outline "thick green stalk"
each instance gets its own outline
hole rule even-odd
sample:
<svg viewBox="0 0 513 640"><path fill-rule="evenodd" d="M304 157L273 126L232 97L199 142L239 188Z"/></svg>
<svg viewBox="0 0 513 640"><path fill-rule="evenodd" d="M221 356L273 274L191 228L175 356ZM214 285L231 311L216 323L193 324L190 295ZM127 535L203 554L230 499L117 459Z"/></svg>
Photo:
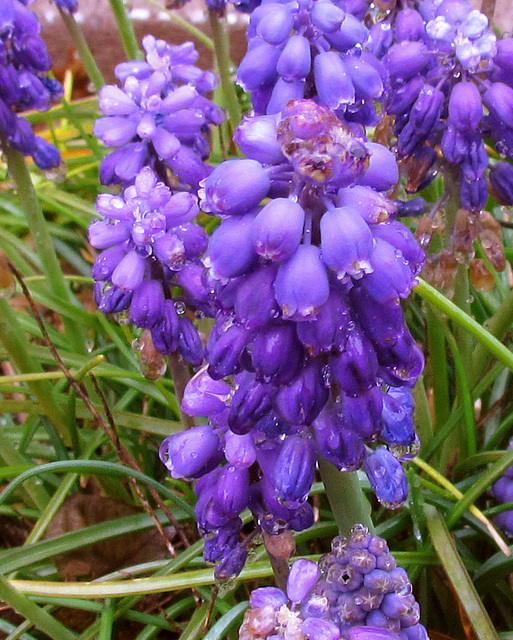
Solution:
<svg viewBox="0 0 513 640"><path fill-rule="evenodd" d="M356 472L340 472L331 463L319 458L319 466L321 475L337 526L341 535L347 537L351 536L351 529L357 524L362 524L368 528L370 532L374 533L374 527L371 517L371 506L364 495Z"/></svg>
<svg viewBox="0 0 513 640"><path fill-rule="evenodd" d="M110 0L111 8L116 22L117 28L119 34L128 60L141 59L144 57L139 47L133 26L133 25L126 12L123 0Z"/></svg>
<svg viewBox="0 0 513 640"><path fill-rule="evenodd" d="M90 79L94 86L97 92L104 86L105 82L103 76L89 47L82 31L76 22L74 16L68 11L58 7L61 16L71 37L83 64Z"/></svg>
<svg viewBox="0 0 513 640"><path fill-rule="evenodd" d="M213 36L215 56L216 56L217 68L220 78L226 108L233 133L241 121L241 111L230 69L231 65L229 47L229 41L224 22L220 20L215 11L209 8L209 18Z"/></svg>
<svg viewBox="0 0 513 640"><path fill-rule="evenodd" d="M20 334L19 325L15 313L6 300L0 298L0 341L9 355L10 359L20 372L42 372L42 368L38 361L34 360L27 351L24 336ZM70 438L66 417L54 397L51 384L46 380L33 380L28 382L31 391L37 399L41 408L41 413L47 415L65 441L69 444Z"/></svg>
<svg viewBox="0 0 513 640"><path fill-rule="evenodd" d="M29 227L34 236L37 252L41 262L48 286L54 295L63 301L75 304L75 300L64 277L41 206L34 188L31 177L24 158L22 154L7 143L2 145L7 159L8 169L17 187L18 197ZM85 342L82 333L82 327L70 318L63 316L63 321L69 341L77 353L86 353Z"/></svg>

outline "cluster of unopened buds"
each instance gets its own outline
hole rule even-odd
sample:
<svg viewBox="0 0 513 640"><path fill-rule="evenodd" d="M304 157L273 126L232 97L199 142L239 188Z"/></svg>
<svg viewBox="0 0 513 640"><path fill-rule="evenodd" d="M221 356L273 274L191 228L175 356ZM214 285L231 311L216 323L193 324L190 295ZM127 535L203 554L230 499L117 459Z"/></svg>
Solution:
<svg viewBox="0 0 513 640"><path fill-rule="evenodd" d="M331 552L320 559L319 564L303 559L295 561L290 570L285 592L275 587L265 587L254 590L250 596L250 608L246 613L239 634L239 640L340 640L427 640L427 633L420 621L419 607L412 593L412 586L404 569L398 567L384 539L370 535L365 527L356 524L349 538L338 537L333 540Z"/></svg>

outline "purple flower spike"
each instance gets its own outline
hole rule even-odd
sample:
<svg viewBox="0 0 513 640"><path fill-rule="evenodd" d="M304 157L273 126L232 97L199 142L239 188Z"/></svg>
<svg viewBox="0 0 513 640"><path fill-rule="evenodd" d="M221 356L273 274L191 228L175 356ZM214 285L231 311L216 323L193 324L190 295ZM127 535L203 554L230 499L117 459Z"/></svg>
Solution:
<svg viewBox="0 0 513 640"><path fill-rule="evenodd" d="M316 455L313 440L294 435L286 438L278 456L274 470L274 484L279 501L287 508L296 508L307 499L314 478L316 465Z"/></svg>
<svg viewBox="0 0 513 640"><path fill-rule="evenodd" d="M315 245L300 245L291 258L281 264L275 282L275 291L276 299L282 310L285 318L297 321L306 320L314 317L329 297L329 283L326 269L321 261L320 250Z"/></svg>
<svg viewBox="0 0 513 640"><path fill-rule="evenodd" d="M349 206L328 210L323 216L320 223L322 255L323 262L336 273L338 279L345 280L348 275L358 279L372 270L370 265L369 258L373 248L373 241L372 234L368 225L359 213Z"/></svg>
<svg viewBox="0 0 513 640"><path fill-rule="evenodd" d="M302 237L305 214L304 210L298 203L286 198L277 198L266 204L256 217L253 226L253 241L256 252L264 258L276 261L282 261L291 257L298 247Z"/></svg>
<svg viewBox="0 0 513 640"><path fill-rule="evenodd" d="M406 500L408 491L406 475L402 465L386 448L379 448L370 454L364 464L364 468L372 488L380 502L388 508L393 509L400 507Z"/></svg>
<svg viewBox="0 0 513 640"><path fill-rule="evenodd" d="M209 464L218 453L220 442L218 437L208 425L202 425L181 433L170 436L162 442L159 452L161 460L170 472L173 478L189 478L198 477L210 470Z"/></svg>
<svg viewBox="0 0 513 640"><path fill-rule="evenodd" d="M200 190L201 206L204 211L226 215L240 215L253 210L268 193L270 186L270 180L265 170L258 161L250 159L233 159L222 163L201 183L202 189Z"/></svg>
<svg viewBox="0 0 513 640"><path fill-rule="evenodd" d="M313 589L320 576L318 565L314 562L304 559L299 559L291 566L287 580L287 585L286 589L287 595L292 602L296 604L303 602Z"/></svg>

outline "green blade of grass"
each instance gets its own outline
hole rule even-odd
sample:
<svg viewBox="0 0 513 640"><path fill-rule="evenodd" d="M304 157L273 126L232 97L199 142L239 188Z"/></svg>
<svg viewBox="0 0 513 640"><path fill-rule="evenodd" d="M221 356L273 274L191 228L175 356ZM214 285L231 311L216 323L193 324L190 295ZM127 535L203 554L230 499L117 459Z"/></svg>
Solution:
<svg viewBox="0 0 513 640"><path fill-rule="evenodd" d="M435 550L459 600L473 628L478 640L498 640L498 635L466 569L458 553L451 535L442 517L434 507L426 505L426 522Z"/></svg>

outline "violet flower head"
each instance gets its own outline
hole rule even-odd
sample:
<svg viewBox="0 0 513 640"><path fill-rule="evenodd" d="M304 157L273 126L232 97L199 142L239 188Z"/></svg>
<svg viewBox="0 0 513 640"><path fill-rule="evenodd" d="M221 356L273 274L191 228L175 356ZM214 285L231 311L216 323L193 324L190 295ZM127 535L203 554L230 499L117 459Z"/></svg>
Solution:
<svg viewBox="0 0 513 640"><path fill-rule="evenodd" d="M505 471L502 477L497 480L492 487L491 492L498 502L504 504L504 503L513 502L513 465ZM513 538L513 510L508 510L500 513L493 519L497 525L509 538ZM508 450L513 449L513 439L508 446Z"/></svg>
<svg viewBox="0 0 513 640"><path fill-rule="evenodd" d="M210 311L205 307L203 291L193 268L206 245L206 235L202 228L191 222L198 212L195 196L185 192L173 193L156 175L150 167L144 167L137 175L134 183L120 195L101 194L95 204L102 218L92 223L89 230L89 238L92 246L100 250L92 269L93 278L101 287L97 294L98 307L106 312L126 313L132 323L151 331L155 346L164 354L179 349L184 357L196 365L201 364L202 350L195 328L188 319L179 317L185 312L187 302L194 310L196 298L201 312ZM184 297L174 303L170 292L177 286L181 288ZM113 311L108 303L114 292L122 294Z"/></svg>
<svg viewBox="0 0 513 640"><path fill-rule="evenodd" d="M197 488L199 527L203 535L231 541L216 561L226 574L230 549L243 557L234 524L244 506L235 499L224 507L212 495L230 495L227 469L249 470L248 507L253 513L257 528L272 536L288 529L300 531L312 524L313 514L308 499L319 455L345 472L365 467L379 498L396 508L407 496L401 462L413 457L417 441L412 418L414 407L408 390L422 370L423 358L406 326L399 299L410 294L424 257L411 233L394 219L399 206L385 196L398 174L395 158L377 145L369 147L360 129L332 115L328 108L309 100L291 101L280 116L257 116L243 123L236 136L250 157L223 162L200 185L200 207L223 218L213 233L203 260L206 270L204 278L215 316L206 351L206 369L186 386L182 408L195 416L204 413L219 439L224 459L204 476ZM280 11L280 21L262 25L268 38L278 38L288 24L287 10ZM373 449L379 440L389 448Z"/></svg>
<svg viewBox="0 0 513 640"><path fill-rule="evenodd" d="M250 596L250 607L246 613L239 632L239 640L302 638L313 640L400 640L408 638L428 639L426 630L419 622L419 607L412 593L412 586L404 569L398 568L384 539L369 534L366 528L356 524L349 538L337 537L333 540L331 552L321 558L318 565L309 560L299 559L291 566L287 582L286 593L274 587L265 587L254 590Z"/></svg>
<svg viewBox="0 0 513 640"><path fill-rule="evenodd" d="M263 4L252 13L248 29L248 50L239 67L238 82L245 90L250 92L255 112L260 115L280 113L289 101L305 98L314 98L322 105L334 110L348 119L367 124L377 124L377 118L372 102L382 95L386 73L374 55L361 50L370 33L361 20L351 13L352 7L343 8L340 2L309 0L296 5L289 3L282 4L274 2Z"/></svg>
<svg viewBox="0 0 513 640"><path fill-rule="evenodd" d="M212 170L203 161L210 155L207 135L211 125L220 123L224 118L222 110L204 96L218 84L214 73L201 71L195 64L198 55L192 43L188 42L175 46L147 35L142 41L146 54L146 61L132 61L119 64L116 68L116 75L123 84L123 89L113 85L104 86L100 92L100 107L106 116L96 121L93 132L109 147L118 147L115 151L106 156L100 167L100 176L103 184L127 183L133 181L139 170L145 165L156 168L159 163L173 172L181 183L195 187Z"/></svg>
<svg viewBox="0 0 513 640"><path fill-rule="evenodd" d="M51 67L51 61L45 44L40 37L41 26L36 15L26 7L22 0L4 0L1 7L0 26L0 133L7 143L26 156L32 156L37 166L42 169L52 169L60 164L60 156L58 150L44 139L34 135L30 125L23 117L15 114L28 110L47 110L62 94L62 87L58 82L46 75Z"/></svg>

